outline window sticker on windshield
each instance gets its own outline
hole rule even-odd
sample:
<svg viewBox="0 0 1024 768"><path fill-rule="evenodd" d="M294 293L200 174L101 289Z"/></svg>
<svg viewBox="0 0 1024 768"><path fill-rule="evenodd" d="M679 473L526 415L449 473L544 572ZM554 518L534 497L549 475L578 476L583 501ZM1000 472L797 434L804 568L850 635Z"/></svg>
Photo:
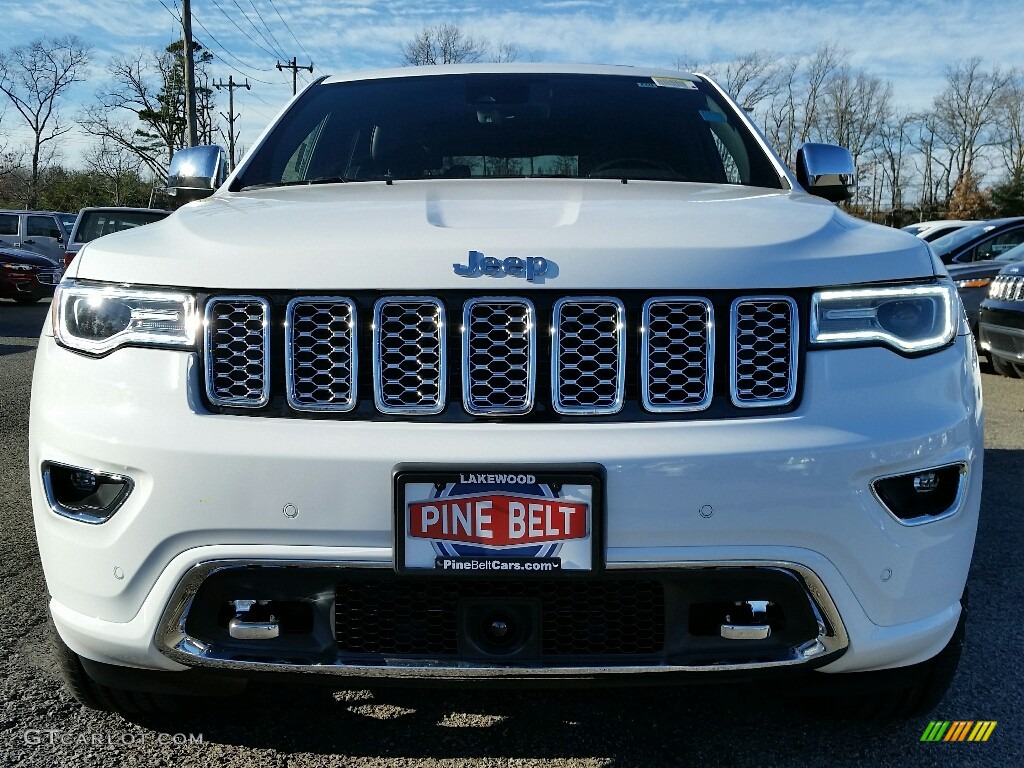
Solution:
<svg viewBox="0 0 1024 768"><path fill-rule="evenodd" d="M725 115L719 112L710 110L700 110L700 114L705 121L711 123L715 123L717 122L724 123L728 121Z"/></svg>
<svg viewBox="0 0 1024 768"><path fill-rule="evenodd" d="M696 87L692 81L682 78L652 77L653 82L658 86L661 87L696 90Z"/></svg>

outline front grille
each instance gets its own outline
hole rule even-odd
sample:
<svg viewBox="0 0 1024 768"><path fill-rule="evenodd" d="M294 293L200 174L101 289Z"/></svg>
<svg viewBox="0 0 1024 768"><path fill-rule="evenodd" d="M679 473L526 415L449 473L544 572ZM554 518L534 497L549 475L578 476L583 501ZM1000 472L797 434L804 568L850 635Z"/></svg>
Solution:
<svg viewBox="0 0 1024 768"><path fill-rule="evenodd" d="M391 297L377 301L375 306L373 331L374 393L376 407L383 413L416 414L435 414L443 410L446 403L446 346L444 342L446 327L444 306L438 299Z"/></svg>
<svg viewBox="0 0 1024 768"><path fill-rule="evenodd" d="M465 410L474 415L494 414L515 415L528 413L532 408L535 390L536 344L537 331L533 304L525 299L483 298L471 300L465 304L463 330L465 340L463 347L463 399Z"/></svg>
<svg viewBox="0 0 1024 768"><path fill-rule="evenodd" d="M398 583L391 580L351 578L337 584L335 625L338 648L342 653L396 656L455 656L459 654L459 610L466 601L530 600L540 604L541 657L642 655L662 652L665 635L665 601L663 585L653 580L564 580L560 582L426 578Z"/></svg>
<svg viewBox="0 0 1024 768"><path fill-rule="evenodd" d="M990 297L994 299L1006 301L1024 301L1024 276L1008 275L998 275L993 281L990 291Z"/></svg>
<svg viewBox="0 0 1024 768"><path fill-rule="evenodd" d="M262 298L250 296L226 296L213 299L207 305L205 315L206 374L207 396L214 405L252 408L264 406L268 402L270 389L269 370L270 337L269 302Z"/></svg>
<svg viewBox="0 0 1024 768"><path fill-rule="evenodd" d="M648 411L677 412L703 409L709 405L713 390L714 352L714 316L712 304L703 298L673 298L652 299L646 302L643 309L643 327L645 335L643 350L643 402Z"/></svg>
<svg viewBox="0 0 1024 768"><path fill-rule="evenodd" d="M286 381L288 402L294 409L317 411L350 411L356 404L357 357L355 348L356 310L352 301L342 298L296 298L287 305L286 336Z"/></svg>
<svg viewBox="0 0 1024 768"><path fill-rule="evenodd" d="M36 273L36 278L38 282L44 285L58 285L62 277L62 273L60 269L52 269L48 270L42 270Z"/></svg>
<svg viewBox="0 0 1024 768"><path fill-rule="evenodd" d="M706 296L654 296L628 291L621 296L557 296L542 291L532 296L473 296L466 291L443 296L385 296L363 293L346 296L213 296L206 299L203 363L209 406L225 412L346 419L418 418L445 421L504 418L539 420L607 419L619 421L739 417L755 409L774 414L796 406L800 349L799 308L809 297L742 295L721 292ZM718 326L730 328L730 333L715 334Z"/></svg>
<svg viewBox="0 0 1024 768"><path fill-rule="evenodd" d="M556 302L553 315L553 350L552 354L553 406L559 414L611 414L621 410L624 397L624 371L625 357L624 308L622 302L613 298L566 298Z"/></svg>
<svg viewBox="0 0 1024 768"><path fill-rule="evenodd" d="M734 403L740 407L761 407L790 403L795 396L797 348L797 316L795 303L790 299L774 297L740 299L734 302L732 314L732 395Z"/></svg>

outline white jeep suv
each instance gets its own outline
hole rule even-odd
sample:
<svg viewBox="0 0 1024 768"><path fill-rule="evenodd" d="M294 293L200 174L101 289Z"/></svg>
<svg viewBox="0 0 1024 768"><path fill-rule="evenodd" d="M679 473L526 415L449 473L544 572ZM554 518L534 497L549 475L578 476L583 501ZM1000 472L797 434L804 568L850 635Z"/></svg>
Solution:
<svg viewBox="0 0 1024 768"><path fill-rule="evenodd" d="M38 349L32 399L30 464L34 512L60 661L70 687L84 704L127 711L165 704L169 692L230 692L258 674L315 673L351 687L395 677L413 681L677 680L791 674L796 688L906 715L934 707L953 677L962 644L965 585L976 532L982 481L982 408L976 354L953 286L922 239L854 219L832 205L853 193L853 160L837 146L806 145L791 174L736 104L704 76L629 68L530 64L406 69L318 79L289 104L224 183L217 184L218 150L196 148L176 158L170 182L183 195L218 189L162 221L86 244L61 284Z"/></svg>

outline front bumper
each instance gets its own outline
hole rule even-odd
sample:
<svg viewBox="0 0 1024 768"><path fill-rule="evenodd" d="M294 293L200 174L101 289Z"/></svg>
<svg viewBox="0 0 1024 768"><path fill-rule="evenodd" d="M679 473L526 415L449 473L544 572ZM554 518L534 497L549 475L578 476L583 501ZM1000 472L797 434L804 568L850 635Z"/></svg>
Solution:
<svg viewBox="0 0 1024 768"><path fill-rule="evenodd" d="M959 337L950 349L912 361L878 348L815 351L806 356L805 391L799 410L784 416L645 424L427 424L287 420L211 415L200 404L196 362L192 354L126 348L98 361L69 353L44 334L37 354L30 439L34 514L55 624L69 647L90 660L167 671L221 662L173 631L194 569L225 562L318 563L356 569L391 569L393 562L392 473L397 463L492 465L510 461L546 464L599 463L606 472L605 566L610 574L666 569L782 566L799 575L830 627L821 639L830 671L866 670L917 663L937 654L953 634L973 548L981 490L982 440L980 388L970 336ZM92 526L56 515L47 505L39 471L44 460L131 476L135 490L109 522ZM869 490L873 478L956 463L966 464L965 486L952 515L911 527L897 521ZM374 673L392 676L427 674L407 664L377 668ZM350 665L333 669L359 675L368 669ZM482 665L479 675L500 676L493 665Z"/></svg>
<svg viewBox="0 0 1024 768"><path fill-rule="evenodd" d="M1013 303L1006 302L1002 305L988 306L982 307L979 319L979 340L981 348L990 354L1008 362L1024 366L1024 303L1019 302Z"/></svg>

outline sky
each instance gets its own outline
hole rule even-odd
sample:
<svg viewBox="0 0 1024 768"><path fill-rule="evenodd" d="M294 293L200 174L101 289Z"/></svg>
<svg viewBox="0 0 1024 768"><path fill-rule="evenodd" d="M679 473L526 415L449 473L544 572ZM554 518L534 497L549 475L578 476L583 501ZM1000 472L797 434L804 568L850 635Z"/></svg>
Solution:
<svg viewBox="0 0 1024 768"><path fill-rule="evenodd" d="M522 61L630 64L675 69L680 61L714 66L755 50L771 50L783 58L809 56L826 42L847 51L850 64L893 84L895 105L905 109L925 109L944 86L947 66L979 56L985 69L1024 67L1024 0L678 0L674 2L627 0L336 0L192 0L193 35L216 56L210 70L215 81L249 81L252 90L235 90L235 112L239 114L240 144L248 146L291 96L291 73L275 68L295 56L299 65L313 64L314 73L299 72L300 85L319 75L401 65L402 46L425 28L452 21L479 39L516 45ZM0 0L0 52L43 38L75 33L93 48L86 79L74 86L60 107L69 122L109 78L106 67L114 56L131 56L144 49L159 50L180 37L179 0ZM94 139L76 130L60 139L64 162L75 166ZM12 107L2 100L0 130L13 145L28 137ZM227 113L227 92L220 91L220 111Z"/></svg>

